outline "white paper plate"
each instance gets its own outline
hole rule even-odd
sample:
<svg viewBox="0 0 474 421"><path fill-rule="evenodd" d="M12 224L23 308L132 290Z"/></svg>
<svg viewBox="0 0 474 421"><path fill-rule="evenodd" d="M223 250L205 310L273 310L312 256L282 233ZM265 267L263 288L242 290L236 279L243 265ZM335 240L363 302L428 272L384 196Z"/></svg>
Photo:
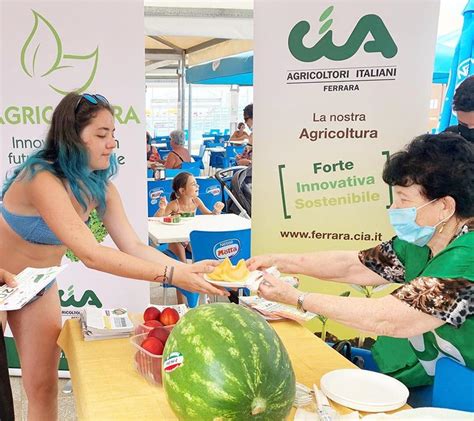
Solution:
<svg viewBox="0 0 474 421"><path fill-rule="evenodd" d="M261 277L262 273L261 271L252 271L247 278L241 281L237 282L233 282L219 281L209 278L207 274L204 274L204 279L210 283L217 286L234 288L238 288L251 287L255 283L257 279ZM258 284L257 287L258 290Z"/></svg>
<svg viewBox="0 0 474 421"><path fill-rule="evenodd" d="M188 222L188 221L181 219L180 222L166 222L162 219L158 219L158 223L159 222L165 225L182 225Z"/></svg>
<svg viewBox="0 0 474 421"><path fill-rule="evenodd" d="M405 410L392 414L376 414L368 415L362 418L364 421L389 420L393 419L394 420L436 420L443 421L447 420L466 421L474 421L474 413L472 413L442 408L427 407L425 408L418 408Z"/></svg>
<svg viewBox="0 0 474 421"><path fill-rule="evenodd" d="M404 384L397 380L384 374L358 369L340 369L325 374L321 379L321 390L332 400L344 406L354 409L367 412L383 412L397 409L401 407L406 403L409 393L408 389Z"/></svg>
<svg viewBox="0 0 474 421"><path fill-rule="evenodd" d="M241 282L232 282L218 281L211 279L205 275L204 274L204 279L210 283L216 286L224 287L229 288L245 288L245 283Z"/></svg>

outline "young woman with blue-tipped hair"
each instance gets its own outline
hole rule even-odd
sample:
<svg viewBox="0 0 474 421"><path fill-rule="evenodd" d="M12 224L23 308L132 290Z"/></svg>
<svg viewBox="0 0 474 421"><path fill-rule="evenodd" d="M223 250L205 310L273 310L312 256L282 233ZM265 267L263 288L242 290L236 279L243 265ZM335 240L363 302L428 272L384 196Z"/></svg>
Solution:
<svg viewBox="0 0 474 421"><path fill-rule="evenodd" d="M116 144L114 136L115 128L112 108L106 98L100 95L69 93L58 105L54 112L44 148L34 154L16 170L4 186L0 222L0 267L17 274L27 267L46 267L59 265L68 247L89 268L124 277L155 282L167 282L190 291L221 295L227 294L204 281L200 274L213 270L211 263L187 265L168 258L163 254L141 242L128 221L118 191L110 180L117 170L113 152ZM28 420L57 420L57 371L60 351L56 344L61 327L61 313L57 286L54 281L31 302L20 310L9 312L7 318L15 339L22 367L23 383L28 399ZM87 226L89 215L93 208L97 210L118 250L99 244Z"/></svg>

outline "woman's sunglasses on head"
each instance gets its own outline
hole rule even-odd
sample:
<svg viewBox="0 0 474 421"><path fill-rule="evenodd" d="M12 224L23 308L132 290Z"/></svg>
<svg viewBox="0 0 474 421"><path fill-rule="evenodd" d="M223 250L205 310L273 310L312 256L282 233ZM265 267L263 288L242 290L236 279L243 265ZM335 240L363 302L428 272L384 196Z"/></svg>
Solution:
<svg viewBox="0 0 474 421"><path fill-rule="evenodd" d="M102 103L107 105L111 105L110 104L106 98L102 95L98 94L90 94L86 93L81 95L76 104L75 109L76 113L83 99L93 105L98 105L96 104Z"/></svg>

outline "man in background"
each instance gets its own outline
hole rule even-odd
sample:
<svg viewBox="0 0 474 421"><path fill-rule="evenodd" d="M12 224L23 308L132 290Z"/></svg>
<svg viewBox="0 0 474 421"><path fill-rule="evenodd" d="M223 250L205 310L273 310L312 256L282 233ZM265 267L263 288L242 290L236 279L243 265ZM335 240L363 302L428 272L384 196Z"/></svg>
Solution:
<svg viewBox="0 0 474 421"><path fill-rule="evenodd" d="M453 111L457 113L458 125L449 126L445 131L453 132L459 134L469 141L474 143L474 74L465 79L458 87L453 98Z"/></svg>

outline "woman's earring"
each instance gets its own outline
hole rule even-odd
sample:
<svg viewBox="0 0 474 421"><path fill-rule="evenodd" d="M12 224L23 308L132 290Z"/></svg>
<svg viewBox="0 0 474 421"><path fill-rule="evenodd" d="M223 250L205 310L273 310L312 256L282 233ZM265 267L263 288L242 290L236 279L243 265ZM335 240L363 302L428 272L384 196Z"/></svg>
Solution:
<svg viewBox="0 0 474 421"><path fill-rule="evenodd" d="M440 230L439 228L439 233L442 233L446 224L446 222L443 222L441 225Z"/></svg>

